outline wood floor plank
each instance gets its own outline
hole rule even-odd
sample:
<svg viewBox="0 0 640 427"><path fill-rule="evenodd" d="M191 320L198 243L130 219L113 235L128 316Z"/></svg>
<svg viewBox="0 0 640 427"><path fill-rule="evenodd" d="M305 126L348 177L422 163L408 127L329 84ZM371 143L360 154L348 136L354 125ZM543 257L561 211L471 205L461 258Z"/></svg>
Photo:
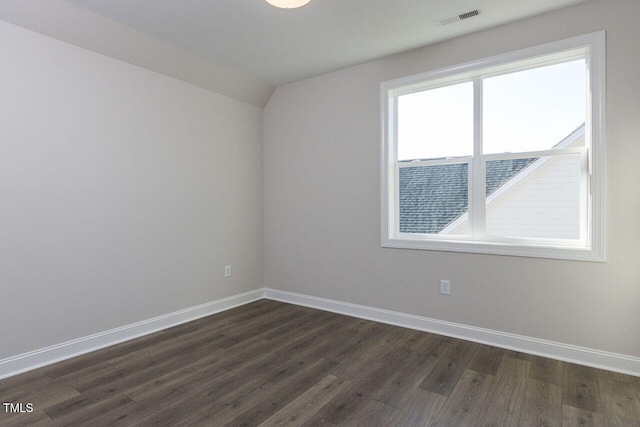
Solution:
<svg viewBox="0 0 640 427"><path fill-rule="evenodd" d="M319 359L315 357L307 355L307 356L300 358L285 359L273 370L265 375L264 376L265 381L275 384L278 384L296 375L300 372L304 371L314 364L318 363ZM338 364L333 362L332 367L333 369Z"/></svg>
<svg viewBox="0 0 640 427"><path fill-rule="evenodd" d="M356 349L351 346L350 342L357 339L359 332L350 329L336 328L317 341L306 339L304 347L293 353L280 351L278 352L284 355L298 354L303 357L311 354L318 357L330 359L335 355L340 352L345 355L348 351L353 361L359 356L355 351ZM344 342L348 344L343 348L336 348L341 346L336 346L335 342Z"/></svg>
<svg viewBox="0 0 640 427"><path fill-rule="evenodd" d="M403 338L401 335L396 334L395 329L390 329L383 333L373 341L363 342L362 346L358 349L350 349L350 357L344 359L334 371L334 374L350 380L356 380L375 365L380 360L391 360L403 363L410 358L411 351L399 345ZM320 354L326 354L330 359L334 352L323 353L321 349Z"/></svg>
<svg viewBox="0 0 640 427"><path fill-rule="evenodd" d="M564 363L563 372L563 404L584 409L591 412L602 413L602 406L599 395L597 381L597 375L595 369L570 363Z"/></svg>
<svg viewBox="0 0 640 427"><path fill-rule="evenodd" d="M442 358L429 373L419 387L448 397L462 375L479 348L478 344L473 343L460 340L456 340Z"/></svg>
<svg viewBox="0 0 640 427"><path fill-rule="evenodd" d="M603 405L603 413L607 427L640 427L640 400L638 396L637 389L631 383L607 377L598 377L598 382L599 390Z"/></svg>
<svg viewBox="0 0 640 427"><path fill-rule="evenodd" d="M468 369L483 373L488 375L495 376L505 351L499 348L481 344L479 344L479 349L471 361Z"/></svg>
<svg viewBox="0 0 640 427"><path fill-rule="evenodd" d="M242 364L255 355L269 352L272 348L271 343L266 340L246 340L229 348L213 350L211 355L220 356L221 358L220 365L225 368L231 370L235 369Z"/></svg>
<svg viewBox="0 0 640 427"><path fill-rule="evenodd" d="M285 342L289 343L292 338L296 338L303 336L307 333L321 328L325 322L334 318L334 314L329 312L318 313L308 312L301 312L289 322L280 325L276 328L266 331L260 334L259 338L275 343Z"/></svg>
<svg viewBox="0 0 640 427"><path fill-rule="evenodd" d="M82 424L83 420L94 420L101 416L113 410L135 405L135 402L122 394L111 391L92 395L81 395L44 409L48 416L55 420L56 424L73 426Z"/></svg>
<svg viewBox="0 0 640 427"><path fill-rule="evenodd" d="M562 409L562 427L606 427L604 416L598 413L589 411L581 408L577 408L572 406L563 404Z"/></svg>
<svg viewBox="0 0 640 427"><path fill-rule="evenodd" d="M417 352L425 352L430 351L434 346L433 341L444 337L426 332L415 330L409 330L407 335L403 341L401 345L406 348L412 351Z"/></svg>
<svg viewBox="0 0 640 427"><path fill-rule="evenodd" d="M484 405L494 380L493 376L472 370L468 369L463 374L444 405L431 425L434 426L472 426L479 416Z"/></svg>
<svg viewBox="0 0 640 427"><path fill-rule="evenodd" d="M57 377L54 381L55 383L60 384L68 385L72 387L79 385L91 380L92 378L108 376L114 373L117 369L105 362L99 362L81 369L68 371L65 375Z"/></svg>
<svg viewBox="0 0 640 427"><path fill-rule="evenodd" d="M367 372L371 371L379 362L379 360L372 360L368 358L360 356L357 356L345 363L340 364L331 372L335 375L354 382Z"/></svg>
<svg viewBox="0 0 640 427"><path fill-rule="evenodd" d="M233 329L233 333L229 335L228 339L221 343L221 348L226 348L255 337L262 340L260 335L269 331L278 329L282 325L292 321L296 321L305 315L296 310L286 310L285 306L277 313L270 315L266 315L258 322L247 322L247 324L236 325Z"/></svg>
<svg viewBox="0 0 640 427"><path fill-rule="evenodd" d="M254 426L261 423L283 408L300 395L306 392L325 377L331 369L336 366L336 362L323 359L319 359L308 365L302 370L296 372L285 380L269 389L265 396L260 401L236 415L228 421L228 425L239 426ZM224 415L219 411L216 415L217 420ZM231 415L234 413L229 411Z"/></svg>
<svg viewBox="0 0 640 427"><path fill-rule="evenodd" d="M292 354L301 355L304 353L312 352L320 357L335 351L335 342L349 339L357 335L356 331L348 330L348 326L356 319L344 319L345 316L336 315L336 317L324 323L320 329L315 330L311 333L299 339L293 340L290 344L279 348L277 352L286 357ZM326 351L318 351L321 346L327 346ZM333 347L330 345L333 341Z"/></svg>
<svg viewBox="0 0 640 427"><path fill-rule="evenodd" d="M610 378L630 383L634 385L640 385L640 377L637 377L626 374L624 374L616 372L600 370L604 376L608 376Z"/></svg>
<svg viewBox="0 0 640 427"><path fill-rule="evenodd" d="M240 363L245 360L242 356L248 353L254 353L266 349L268 345L267 341L246 340L235 346L224 350L219 348L215 339L210 342L201 339L197 345L193 346L181 347L180 343L171 351L167 350L157 355L150 356L146 359L140 359L133 365L128 365L105 377L96 378L91 381L86 381L82 384L75 384L76 387L84 393L90 393L105 389L105 387L117 388L123 392L140 383L145 383L176 369L180 369L193 363L205 363L209 365L216 365L222 368L233 363ZM237 361L234 357L238 357Z"/></svg>
<svg viewBox="0 0 640 427"><path fill-rule="evenodd" d="M336 425L331 423L328 421L323 419L316 416L311 418L300 426L303 427L336 427Z"/></svg>
<svg viewBox="0 0 640 427"><path fill-rule="evenodd" d="M212 334L205 330L198 329L184 334L172 339L167 339L133 351L120 354L118 356L108 359L106 362L117 368L123 368L134 367L151 360L160 361L170 358L183 349L188 354L191 350L195 349L204 344L219 343L229 336L223 332L232 330L234 325L230 324L226 324L223 328L216 329L216 333Z"/></svg>
<svg viewBox="0 0 640 427"><path fill-rule="evenodd" d="M554 384L561 387L563 383L563 362L539 356L531 355L531 368L529 377L544 383Z"/></svg>
<svg viewBox="0 0 640 427"><path fill-rule="evenodd" d="M408 329L390 325L391 327L385 331L373 342L369 345L365 347L361 353L361 356L368 358L372 360L377 360L383 357L391 351L401 347L406 348L402 345L410 334Z"/></svg>
<svg viewBox="0 0 640 427"><path fill-rule="evenodd" d="M64 384L60 384L43 374L43 375L26 382L10 387L3 387L1 398L3 402L24 403L32 403L35 410L42 410L58 403L77 396L81 394L77 390Z"/></svg>
<svg viewBox="0 0 640 427"><path fill-rule="evenodd" d="M282 364L288 361L275 353L257 353L237 369L216 379L205 375L198 379L188 378L177 386L165 387L167 391L154 395L146 394L143 402L135 414L122 421L122 425L141 424L153 425L157 423L170 424L185 422L189 425L210 424L212 419L219 421L224 417L228 418L243 410L253 406L255 401L266 394L265 388L268 384L265 378L279 369Z"/></svg>
<svg viewBox="0 0 640 427"><path fill-rule="evenodd" d="M266 392L265 383L259 375L248 377L233 372L229 372L218 378L211 378L205 377L181 383L178 387L169 388L164 392L148 398L138 404L135 411L122 413L116 420L108 425L113 427L139 425L179 425L183 423L197 425L196 420L203 424L212 417L228 408L241 409L247 407Z"/></svg>
<svg viewBox="0 0 640 427"><path fill-rule="evenodd" d="M486 426L504 426L517 425L519 420L524 398L530 367L529 361L504 356L502 360L497 372L486 400L486 403L475 425L479 427Z"/></svg>
<svg viewBox="0 0 640 427"><path fill-rule="evenodd" d="M304 307L293 306L293 305L277 301L269 300L260 300L245 306L237 307L241 310L234 309L218 313L224 319L232 323L241 324L259 319L265 314L271 314L281 309L301 311Z"/></svg>
<svg viewBox="0 0 640 427"><path fill-rule="evenodd" d="M163 341L135 351L123 354L115 358L108 359L108 363L118 368L133 367L141 361L162 361L175 356L180 353L190 353L198 349L207 348L211 350L231 347L249 339L261 332L271 328L275 328L299 315L295 310L287 310L287 307L279 307L275 313L265 313L255 322L248 322L243 325L228 323L223 326L217 326L213 328L206 327L181 335L170 341ZM214 337L210 335L214 331Z"/></svg>
<svg viewBox="0 0 640 427"><path fill-rule="evenodd" d="M76 357L45 368L43 372L51 379L55 379L87 369L95 369L96 365L102 365L103 368L107 366L106 362L98 362L92 357L87 357L83 356Z"/></svg>
<svg viewBox="0 0 640 427"><path fill-rule="evenodd" d="M16 427L47 426L52 425L53 421L43 410L35 410L30 413L8 413L3 410L0 410L0 425L4 427Z"/></svg>
<svg viewBox="0 0 640 427"><path fill-rule="evenodd" d="M194 359L189 358L185 361L177 355L172 358L167 360L159 359L151 359L147 366L144 361L140 361L135 366L119 369L107 374L81 380L75 381L74 386L77 390L84 394L94 394L108 390L116 390L122 392L138 384L150 381L164 374L165 372L173 370L192 362Z"/></svg>
<svg viewBox="0 0 640 427"><path fill-rule="evenodd" d="M365 402L369 400L378 389L390 379L394 372L394 366L392 360L398 355L407 354L403 352L408 350L399 348L397 354L387 356L382 360L378 361L371 370L366 372L342 392L333 399L319 411L318 417L331 423L338 425L342 423L356 413Z"/></svg>
<svg viewBox="0 0 640 427"><path fill-rule="evenodd" d="M397 414L391 425L401 427L430 426L435 418L439 413L447 400L444 396L419 388L415 389L402 409L399 409Z"/></svg>
<svg viewBox="0 0 640 427"><path fill-rule="evenodd" d="M406 334L399 345L410 350L414 353L419 354L424 354L439 359L443 357L444 355L457 340L451 337L433 334L432 333L416 330L408 330L408 334Z"/></svg>
<svg viewBox="0 0 640 427"><path fill-rule="evenodd" d="M195 384L204 380L209 381L215 381L227 375L229 371L205 360L204 362L189 364L179 369L175 369L157 377L152 378L146 381L137 381L130 383L130 386L122 388L121 392L134 401L139 402L152 398L156 398L169 392L175 393L176 390L182 389L184 393L188 393L188 390Z"/></svg>
<svg viewBox="0 0 640 427"><path fill-rule="evenodd" d="M243 390L239 390L219 400L213 401L211 405L200 405L200 410L184 413L180 422L175 425L181 426L206 426L227 425L232 426L231 421L238 414L256 407L270 395L271 389L267 387L261 387L257 388L247 388ZM155 422L147 425L158 425L158 418ZM162 419L161 423L165 422Z"/></svg>
<svg viewBox="0 0 640 427"><path fill-rule="evenodd" d="M39 384L46 381L52 380L44 373L42 368L34 370L11 377L0 379L0 395L4 396L6 393L14 392L19 389L28 389L37 387L33 384Z"/></svg>
<svg viewBox="0 0 640 427"><path fill-rule="evenodd" d="M350 328L341 328L336 330L335 333L328 337L312 351L321 356L335 361L341 364L346 364L350 361L362 358L373 360L379 357L390 349L386 339L391 328L370 325L370 328L362 328L358 329ZM373 350L373 355L371 351L379 341L384 347L379 351ZM335 340L344 340L344 345L339 346L335 346Z"/></svg>
<svg viewBox="0 0 640 427"><path fill-rule="evenodd" d="M82 367L92 363L99 363L114 359L123 355L130 355L141 349L145 349L155 344L173 339L183 333L178 333L170 332L174 328L169 329L157 332L118 344L68 360L44 368L47 374L54 378L64 374L69 371L74 371ZM178 326L189 332L195 329L187 323ZM63 372L56 373L59 369ZM222 323L229 323L225 321Z"/></svg>
<svg viewBox="0 0 640 427"><path fill-rule="evenodd" d="M263 427L278 426L298 426L306 422L310 419L326 404L340 392L351 384L349 381L332 375L328 375L322 379L283 408L258 425Z"/></svg>
<svg viewBox="0 0 640 427"><path fill-rule="evenodd" d="M377 427L391 427L398 412L396 408L389 406L377 401L372 400L368 400L342 425Z"/></svg>
<svg viewBox="0 0 640 427"><path fill-rule="evenodd" d="M513 350L505 349L501 350L504 352L504 356L526 361L531 361L531 360L533 356L530 354Z"/></svg>
<svg viewBox="0 0 640 427"><path fill-rule="evenodd" d="M56 378L77 370L82 369L93 364L102 363L110 359L119 355L126 354L140 349L144 349L153 344L171 339L167 337L163 331L159 331L136 339L117 344L99 351L93 352L60 362L43 368L45 373L51 378Z"/></svg>
<svg viewBox="0 0 640 427"><path fill-rule="evenodd" d="M392 327L389 325L376 324L375 322L371 322L368 326L363 328L347 343L341 346L334 346L334 350L328 356L329 359L338 363L342 363L366 352L369 347L375 345L378 341L383 342L386 335Z"/></svg>
<svg viewBox="0 0 640 427"><path fill-rule="evenodd" d="M415 353L414 351L408 350L405 360L400 362L389 380L383 385L378 390L372 397L372 399L396 408L403 408L407 403L411 396L437 364L441 357L430 352Z"/></svg>
<svg viewBox="0 0 640 427"><path fill-rule="evenodd" d="M562 427L562 391L561 386L551 383L528 378L524 401L520 418L519 425L535 427Z"/></svg>

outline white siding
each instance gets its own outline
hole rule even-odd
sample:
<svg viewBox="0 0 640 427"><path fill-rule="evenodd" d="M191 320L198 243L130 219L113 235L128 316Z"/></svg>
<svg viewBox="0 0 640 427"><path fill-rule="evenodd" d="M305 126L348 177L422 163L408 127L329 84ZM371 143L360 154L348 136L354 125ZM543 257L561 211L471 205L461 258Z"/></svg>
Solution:
<svg viewBox="0 0 640 427"><path fill-rule="evenodd" d="M580 156L575 154L537 160L545 163L531 174L522 179L511 189L501 194L493 200L487 199L486 226L487 235L510 237L518 237L580 239Z"/></svg>
<svg viewBox="0 0 640 427"><path fill-rule="evenodd" d="M543 158L524 169L487 198L486 221L486 233L490 236L568 239L579 239L581 223L580 218L580 159L578 155L567 155L554 158ZM468 214L464 214L444 229L444 234L463 235L468 234ZM584 147L585 143L584 134L580 134L563 148Z"/></svg>

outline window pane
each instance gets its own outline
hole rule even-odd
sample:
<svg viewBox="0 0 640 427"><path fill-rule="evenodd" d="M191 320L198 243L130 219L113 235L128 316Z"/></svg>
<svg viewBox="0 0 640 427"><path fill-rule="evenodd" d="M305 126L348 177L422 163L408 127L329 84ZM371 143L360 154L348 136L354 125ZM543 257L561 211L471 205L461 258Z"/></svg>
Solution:
<svg viewBox="0 0 640 427"><path fill-rule="evenodd" d="M473 83L468 82L404 95L398 97L398 160L429 159L473 155Z"/></svg>
<svg viewBox="0 0 640 427"><path fill-rule="evenodd" d="M400 232L405 233L438 234L458 234L460 231L448 226L468 212L468 163L400 168L399 177L399 200Z"/></svg>
<svg viewBox="0 0 640 427"><path fill-rule="evenodd" d="M486 166L487 175L486 182L487 191L486 208L486 235L505 237L522 237L560 239L580 239L580 226L581 158L578 154L507 160L487 161Z"/></svg>
<svg viewBox="0 0 640 427"><path fill-rule="evenodd" d="M584 137L572 135L574 131L582 129L586 119L586 72L585 59L574 61L497 76L483 80L483 153L519 152L544 150L559 146L584 146Z"/></svg>

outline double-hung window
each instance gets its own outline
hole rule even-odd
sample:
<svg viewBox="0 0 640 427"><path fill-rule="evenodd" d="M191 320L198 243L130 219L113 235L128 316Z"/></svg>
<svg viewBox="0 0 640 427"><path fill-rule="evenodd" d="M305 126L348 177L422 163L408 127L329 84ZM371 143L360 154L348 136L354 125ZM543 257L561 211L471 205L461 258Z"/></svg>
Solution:
<svg viewBox="0 0 640 427"><path fill-rule="evenodd" d="M604 32L599 32L423 74L381 83L382 127L382 246L595 261L604 261Z"/></svg>

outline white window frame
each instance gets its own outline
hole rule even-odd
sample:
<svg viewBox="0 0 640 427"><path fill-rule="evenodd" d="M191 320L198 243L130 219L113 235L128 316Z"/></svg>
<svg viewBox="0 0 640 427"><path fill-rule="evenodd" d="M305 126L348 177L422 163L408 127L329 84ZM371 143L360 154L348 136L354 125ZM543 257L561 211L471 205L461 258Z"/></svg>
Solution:
<svg viewBox="0 0 640 427"><path fill-rule="evenodd" d="M381 102L381 246L391 248L418 249L533 257L601 262L605 261L605 63L605 32L601 31L450 67L384 82L380 84ZM481 144L482 132L482 98L477 93L482 87L480 78L556 63L582 57L586 60L588 93L587 102L587 117L585 125L585 148L553 149L553 155L579 154L588 174L583 181L589 188L581 193L588 195L581 213L580 223L586 223L586 236L580 241L549 239L502 238L494 239L484 236L481 226L470 224L470 228L476 231L480 230L480 235L461 236L401 233L399 229L399 169L404 166L397 161L397 96L428 89L476 80L474 96L474 145ZM445 160L444 163L469 163L470 177L472 168L483 168L487 160L527 156L549 156L551 150L537 152L475 156ZM473 194L484 194L484 184L469 180L470 191L469 210L476 209L469 219L478 218L484 223L484 197L474 197ZM443 160L426 161L435 164ZM411 162L411 166L416 166L417 162Z"/></svg>

